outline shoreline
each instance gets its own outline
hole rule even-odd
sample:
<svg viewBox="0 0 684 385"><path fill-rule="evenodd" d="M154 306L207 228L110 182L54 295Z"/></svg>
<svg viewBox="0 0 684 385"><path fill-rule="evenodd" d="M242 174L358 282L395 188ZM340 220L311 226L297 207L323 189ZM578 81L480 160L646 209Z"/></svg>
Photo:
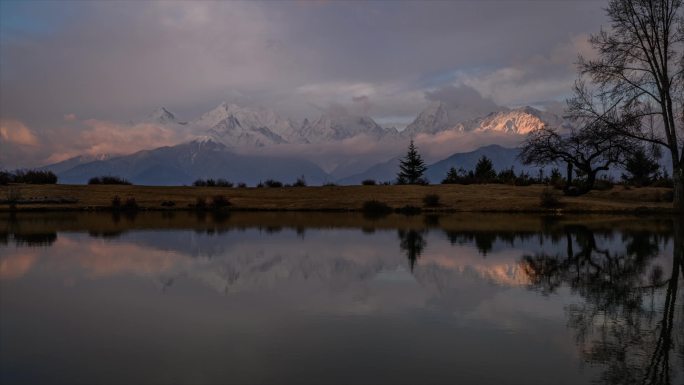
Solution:
<svg viewBox="0 0 684 385"><path fill-rule="evenodd" d="M13 207L5 202L0 204L0 212L111 212L148 211L173 212L216 211L209 206L198 208L194 206L198 199L210 203L213 196L224 196L231 204L217 210L236 212L365 212L362 204L372 200L385 203L387 212L410 214L414 213L433 214L468 213L519 213L560 215L567 214L649 214L674 215L678 214L665 199L671 189L651 187L633 188L618 186L602 191L594 191L579 197L564 196L559 190L551 190L559 202L559 207L547 208L541 206L540 195L548 186L541 185L519 186L492 184L479 185L375 186L326 186L263 188L250 187L246 188L113 185L20 185L0 186L0 198L8 197L11 193L18 194L20 202ZM116 195L123 201L130 198L134 199L136 207L132 210L112 207L112 200ZM426 195L438 195L439 206L427 205L423 201Z"/></svg>

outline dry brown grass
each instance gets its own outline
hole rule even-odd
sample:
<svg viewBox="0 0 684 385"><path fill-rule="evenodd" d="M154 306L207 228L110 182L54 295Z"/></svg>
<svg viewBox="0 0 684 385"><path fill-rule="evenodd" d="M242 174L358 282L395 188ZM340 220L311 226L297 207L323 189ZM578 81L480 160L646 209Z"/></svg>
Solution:
<svg viewBox="0 0 684 385"><path fill-rule="evenodd" d="M335 186L313 187L259 188L177 187L106 185L13 185L12 189L18 189L22 199L35 198L75 198L79 202L72 204L52 204L44 203L18 204L17 209L46 209L55 210L108 208L115 194L124 200L132 196L142 209L163 209L161 201L175 201L175 209L186 209L200 197L209 198L221 194L229 198L233 209L254 210L303 210L359 210L365 201L376 200L383 202L394 208L409 206L424 207L423 199L426 194L439 194L441 206L437 208L423 208L429 211L481 212L485 211L518 212L542 211L539 197L545 186L537 185L523 187L493 184L485 185L375 186ZM668 189L662 188L635 188L627 189L621 186L605 191L593 191L581 197L560 197L560 211L571 212L577 211L596 212L628 212L645 209L666 211L671 208L671 203L662 201ZM10 186L1 186L0 197L4 199ZM0 205L0 210L9 210L9 204Z"/></svg>

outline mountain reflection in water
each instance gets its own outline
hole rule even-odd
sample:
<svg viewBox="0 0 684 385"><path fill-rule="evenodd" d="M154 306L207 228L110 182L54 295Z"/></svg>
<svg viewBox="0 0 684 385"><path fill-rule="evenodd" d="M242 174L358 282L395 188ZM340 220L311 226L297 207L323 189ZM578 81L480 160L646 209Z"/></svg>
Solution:
<svg viewBox="0 0 684 385"><path fill-rule="evenodd" d="M0 383L126 382L237 383L253 382L372 383L534 383L677 384L684 383L684 309L680 287L684 278L684 225L679 218L591 217L547 217L516 215L388 216L367 218L357 214L241 213L217 215L176 212L121 215L87 213L0 215Z"/></svg>

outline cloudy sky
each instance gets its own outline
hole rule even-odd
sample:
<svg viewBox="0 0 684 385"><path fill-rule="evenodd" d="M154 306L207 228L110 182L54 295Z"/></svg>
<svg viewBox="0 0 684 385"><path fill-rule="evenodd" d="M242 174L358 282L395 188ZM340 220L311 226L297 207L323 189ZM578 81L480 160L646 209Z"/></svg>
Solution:
<svg viewBox="0 0 684 385"><path fill-rule="evenodd" d="M130 150L172 143L180 138L150 127L135 128L126 122L138 121L160 105L189 120L225 100L248 106L265 106L296 119L315 116L333 104L357 108L385 125L406 125L431 99L463 104L534 105L564 100L575 77L574 63L579 53L588 54L587 36L605 26L604 1L496 1L408 2L277 1L271 2L125 1L1 1L0 9L0 167L30 166L84 152L105 152L115 148Z"/></svg>

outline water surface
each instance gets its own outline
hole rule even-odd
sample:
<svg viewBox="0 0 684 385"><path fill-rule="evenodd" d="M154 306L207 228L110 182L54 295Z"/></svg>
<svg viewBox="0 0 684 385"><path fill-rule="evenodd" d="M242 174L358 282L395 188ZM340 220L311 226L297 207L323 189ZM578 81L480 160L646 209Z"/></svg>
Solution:
<svg viewBox="0 0 684 385"><path fill-rule="evenodd" d="M0 383L294 383L625 384L684 384L684 311L682 295L683 225L673 218L601 217L548 217L513 215L390 216L370 218L355 214L240 213L217 215L188 213L121 215L84 213L0 215Z"/></svg>

